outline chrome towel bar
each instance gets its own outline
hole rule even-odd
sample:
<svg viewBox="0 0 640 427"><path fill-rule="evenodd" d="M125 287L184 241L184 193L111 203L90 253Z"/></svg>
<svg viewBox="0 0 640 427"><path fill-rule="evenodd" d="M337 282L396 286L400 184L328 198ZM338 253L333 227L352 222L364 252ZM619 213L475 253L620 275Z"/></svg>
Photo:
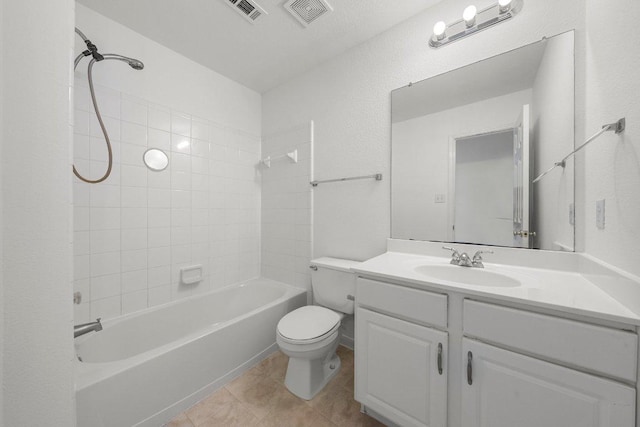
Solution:
<svg viewBox="0 0 640 427"><path fill-rule="evenodd" d="M319 180L311 181L310 183L314 188L319 184L335 182L348 181L354 180L369 179L374 179L377 181L382 181L382 176L381 172L376 174L368 175L352 177L339 178L337 179Z"/></svg>

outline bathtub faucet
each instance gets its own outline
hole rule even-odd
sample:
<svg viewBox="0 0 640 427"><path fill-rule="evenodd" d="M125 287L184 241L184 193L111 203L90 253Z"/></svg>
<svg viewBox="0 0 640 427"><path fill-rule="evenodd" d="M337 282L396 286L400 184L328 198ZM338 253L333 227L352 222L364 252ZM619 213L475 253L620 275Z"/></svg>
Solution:
<svg viewBox="0 0 640 427"><path fill-rule="evenodd" d="M101 324L101 318L98 318L95 322L91 322L74 326L74 338L88 333L93 331L97 332L102 330L103 328Z"/></svg>

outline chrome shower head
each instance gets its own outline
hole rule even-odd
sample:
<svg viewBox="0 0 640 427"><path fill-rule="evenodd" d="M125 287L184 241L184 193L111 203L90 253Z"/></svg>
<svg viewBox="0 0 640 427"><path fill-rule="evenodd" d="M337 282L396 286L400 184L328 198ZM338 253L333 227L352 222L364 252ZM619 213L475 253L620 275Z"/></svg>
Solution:
<svg viewBox="0 0 640 427"><path fill-rule="evenodd" d="M128 63L132 68L136 70L140 70L144 69L144 65L141 61L133 59L129 59Z"/></svg>
<svg viewBox="0 0 640 427"><path fill-rule="evenodd" d="M125 62L131 67L136 70L140 70L144 69L144 65L142 61L132 58L116 54L104 54L104 59L108 60L110 59L119 60Z"/></svg>

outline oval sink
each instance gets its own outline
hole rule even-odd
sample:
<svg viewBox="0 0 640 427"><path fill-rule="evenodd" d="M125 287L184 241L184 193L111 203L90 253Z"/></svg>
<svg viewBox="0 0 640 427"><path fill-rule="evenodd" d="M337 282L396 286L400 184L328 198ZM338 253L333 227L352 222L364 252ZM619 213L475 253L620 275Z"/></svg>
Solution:
<svg viewBox="0 0 640 427"><path fill-rule="evenodd" d="M519 281L508 276L477 268L473 268L450 265L423 265L415 268L415 271L425 276L435 279L445 280L451 282L455 282L467 285L483 286L488 287L516 287L522 285Z"/></svg>

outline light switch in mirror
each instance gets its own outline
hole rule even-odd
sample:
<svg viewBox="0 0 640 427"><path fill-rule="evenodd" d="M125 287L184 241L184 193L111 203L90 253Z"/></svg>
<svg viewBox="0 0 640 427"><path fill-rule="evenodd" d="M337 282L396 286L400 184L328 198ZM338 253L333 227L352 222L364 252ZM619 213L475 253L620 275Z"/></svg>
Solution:
<svg viewBox="0 0 640 427"><path fill-rule="evenodd" d="M547 179L534 184L532 180L547 166L574 149L574 34L570 31L392 91L392 123L391 238L559 250L573 249L575 228L567 220L566 212L574 201L574 172L573 159Z"/></svg>

